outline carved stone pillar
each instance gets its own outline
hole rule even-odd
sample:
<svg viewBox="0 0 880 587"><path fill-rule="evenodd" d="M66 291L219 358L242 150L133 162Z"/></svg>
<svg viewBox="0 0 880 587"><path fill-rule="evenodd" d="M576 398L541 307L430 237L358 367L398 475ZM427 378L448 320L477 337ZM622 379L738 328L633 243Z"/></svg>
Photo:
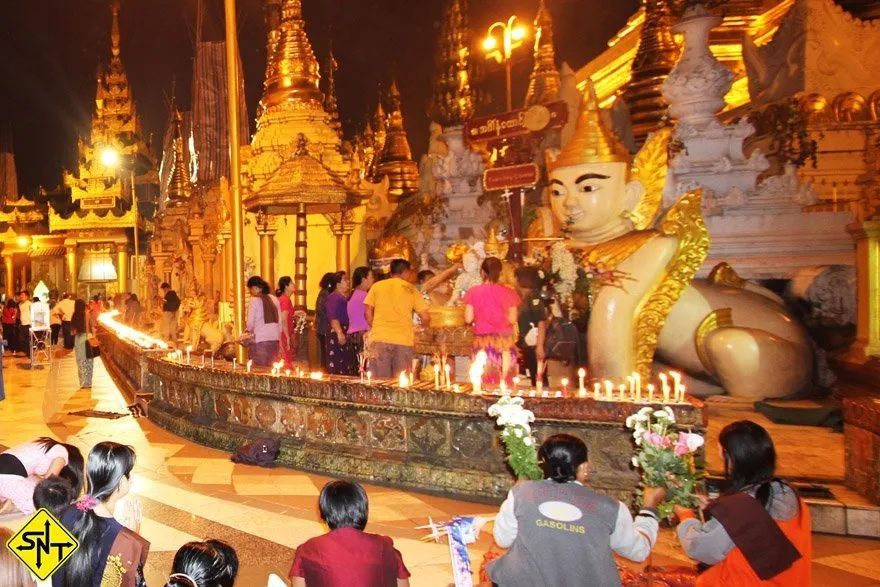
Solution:
<svg viewBox="0 0 880 587"><path fill-rule="evenodd" d="M258 214L257 221L257 230L260 240L260 273L262 278L269 283L271 289L274 287L274 237L277 231L277 225L274 219L264 214Z"/></svg>
<svg viewBox="0 0 880 587"><path fill-rule="evenodd" d="M214 265L216 258L216 253L213 251L209 252L203 252L202 258L203 260L204 273L203 292L209 299L215 299L214 276Z"/></svg>
<svg viewBox="0 0 880 587"><path fill-rule="evenodd" d="M129 290L128 274L129 270L129 253L127 243L117 245L117 267L118 289L120 293L128 292Z"/></svg>
<svg viewBox="0 0 880 587"><path fill-rule="evenodd" d="M21 285L20 289L22 290L27 289L27 265L29 261L25 260L20 269L20 281Z"/></svg>
<svg viewBox="0 0 880 587"><path fill-rule="evenodd" d="M76 245L67 245L66 252L66 257L67 273L69 285L69 292L76 297L78 291L77 282L78 274Z"/></svg>
<svg viewBox="0 0 880 587"><path fill-rule="evenodd" d="M847 229L856 241L856 262L858 283L857 292L858 313L857 318L857 336L856 341L851 348L850 355L853 359L862 362L871 357L880 357L880 217L849 225Z"/></svg>
<svg viewBox="0 0 880 587"><path fill-rule="evenodd" d="M5 266L5 271L6 293L7 299L12 299L14 292L14 260L12 254L4 254L3 259Z"/></svg>
<svg viewBox="0 0 880 587"><path fill-rule="evenodd" d="M296 215L295 260L295 266L294 281L295 285L294 298L294 305L295 309L306 310L307 306L307 219L305 204L299 204Z"/></svg>

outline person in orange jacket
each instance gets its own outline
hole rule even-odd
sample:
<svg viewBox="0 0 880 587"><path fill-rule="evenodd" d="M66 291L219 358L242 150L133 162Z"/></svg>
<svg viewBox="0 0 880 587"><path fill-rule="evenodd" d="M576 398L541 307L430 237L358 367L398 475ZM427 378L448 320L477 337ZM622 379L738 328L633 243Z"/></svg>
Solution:
<svg viewBox="0 0 880 587"><path fill-rule="evenodd" d="M742 587L760 585L772 585L781 587L810 585L812 548L810 514L806 504L789 484L775 476L776 454L771 437L763 427L751 421L739 421L726 426L721 432L719 440L730 486L729 490L706 506L707 522L701 522L690 509L676 506L675 512L681 521L677 534L688 557L710 567L697 579L697 586Z"/></svg>

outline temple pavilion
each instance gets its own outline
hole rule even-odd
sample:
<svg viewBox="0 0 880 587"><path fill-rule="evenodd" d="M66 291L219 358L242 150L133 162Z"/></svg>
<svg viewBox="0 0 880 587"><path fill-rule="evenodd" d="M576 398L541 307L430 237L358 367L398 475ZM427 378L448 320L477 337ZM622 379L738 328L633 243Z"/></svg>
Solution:
<svg viewBox="0 0 880 587"><path fill-rule="evenodd" d="M121 56L121 43L119 27L119 0L112 3L111 56L107 69L98 71L95 104L89 137L79 139L77 171L63 173L63 188L56 193L43 193L33 199L21 197L13 201L6 200L0 214L0 239L5 266L4 281L6 295L21 289L35 290L42 284L50 293L75 292L82 297L97 294L112 295L120 291L133 291L139 270L136 257L145 253L156 196L155 158L144 137Z"/></svg>

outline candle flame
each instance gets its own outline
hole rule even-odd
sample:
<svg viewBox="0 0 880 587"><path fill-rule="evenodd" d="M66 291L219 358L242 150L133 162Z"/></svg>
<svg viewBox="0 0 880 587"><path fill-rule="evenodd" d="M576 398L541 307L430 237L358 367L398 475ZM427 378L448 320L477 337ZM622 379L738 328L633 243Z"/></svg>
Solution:
<svg viewBox="0 0 880 587"><path fill-rule="evenodd" d="M401 371L399 378L399 386L402 388L408 388L409 386L409 379L405 371Z"/></svg>

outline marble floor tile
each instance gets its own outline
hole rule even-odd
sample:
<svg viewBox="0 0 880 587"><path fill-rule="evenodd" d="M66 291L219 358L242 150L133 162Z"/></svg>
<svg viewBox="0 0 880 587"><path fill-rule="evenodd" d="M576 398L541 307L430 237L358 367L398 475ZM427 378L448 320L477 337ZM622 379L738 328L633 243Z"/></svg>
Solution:
<svg viewBox="0 0 880 587"><path fill-rule="evenodd" d="M90 409L126 413L126 404L99 361L95 365L94 387L88 391L77 388L75 363L69 355L56 361L50 368L32 371L18 367L22 360L3 359L7 399L0 403L0 447L6 447L47 434L72 443L85 451L96 442L109 439L133 445L138 455L131 496L140 500L144 509L143 534L152 544L146 572L149 585L163 585L176 549L186 541L214 536L228 541L236 547L243 565L237 587L261 587L271 571L286 577L297 545L326 531L317 514L317 495L329 477L280 468L268 469L232 464L227 453L188 442L164 431L148 420L128 416L115 420L69 415L71 411ZM430 516L440 521L456 515L495 514L495 507L365 484L370 500L371 519L366 530L391 536L413 575L413 587L447 587L451 580L448 545L419 540L426 532L414 529ZM768 426L778 446L781 475L796 476L819 472L830 479L842 479L843 456L842 436L823 430L775 426L744 406L710 404L710 469L721 470L711 442L724 424L747 417ZM814 539L814 585L876 586L880 564L880 541L815 534ZM672 530L663 530L649 563L659 566L689 564ZM480 567L483 555L492 547L491 532L486 532L469 548L475 569ZM0 525L19 527L23 518L6 518Z"/></svg>

